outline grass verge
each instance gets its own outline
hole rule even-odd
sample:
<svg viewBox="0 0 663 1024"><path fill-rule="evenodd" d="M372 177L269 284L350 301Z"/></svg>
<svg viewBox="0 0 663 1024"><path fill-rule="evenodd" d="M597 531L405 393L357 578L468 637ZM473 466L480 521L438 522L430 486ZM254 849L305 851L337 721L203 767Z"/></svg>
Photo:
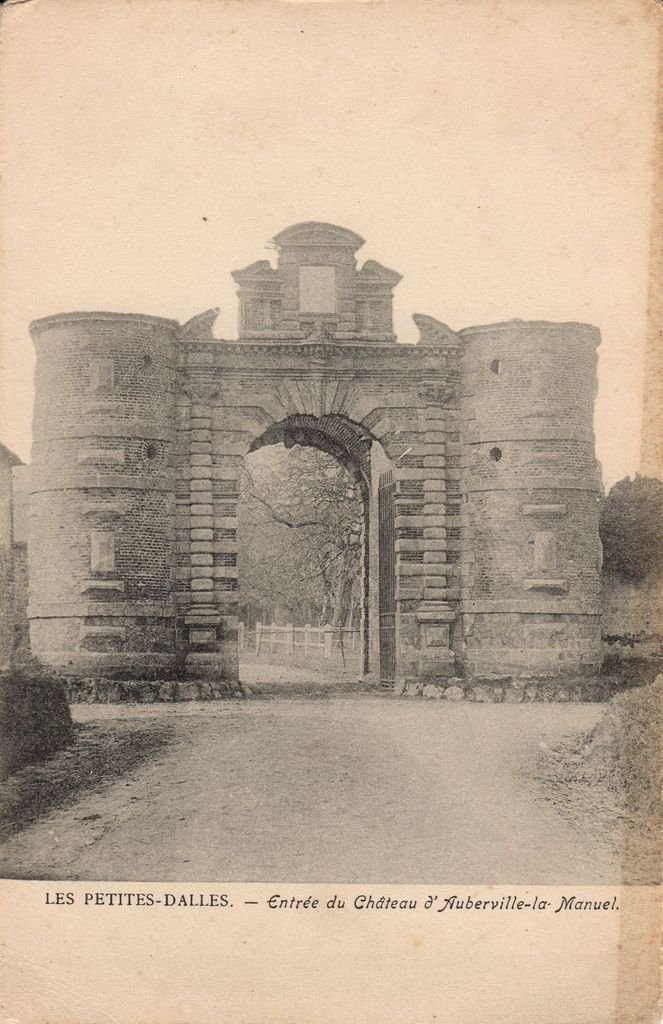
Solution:
<svg viewBox="0 0 663 1024"><path fill-rule="evenodd" d="M172 724L156 721L113 720L75 725L74 744L41 762L21 768L4 781L0 793L0 840L20 830L56 808L72 803L82 792L101 788L128 772L147 759L171 741L173 734Z"/></svg>
<svg viewBox="0 0 663 1024"><path fill-rule="evenodd" d="M661 881L661 837L663 833L663 675L659 675L653 682L621 692L608 702L596 726L584 735L575 735L542 752L532 771L532 776L541 787L545 798L556 806L557 810L579 830L586 830L588 821L601 821L603 836L620 852L624 883L651 884Z"/></svg>

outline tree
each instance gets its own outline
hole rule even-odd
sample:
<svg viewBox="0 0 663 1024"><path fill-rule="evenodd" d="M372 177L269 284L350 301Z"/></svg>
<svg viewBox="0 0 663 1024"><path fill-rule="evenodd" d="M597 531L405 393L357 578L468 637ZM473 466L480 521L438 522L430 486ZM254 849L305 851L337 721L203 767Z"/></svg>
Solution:
<svg viewBox="0 0 663 1024"><path fill-rule="evenodd" d="M239 515L239 564L241 607L245 619L286 620L301 625L307 622L345 626L356 624L360 602L360 571L362 548L363 505L357 483L349 472L328 455L307 447L296 446L288 450L281 445L262 449L249 457L245 466Z"/></svg>
<svg viewBox="0 0 663 1024"><path fill-rule="evenodd" d="M652 573L663 570L663 482L657 479L636 475L635 479L625 478L613 486L603 502L600 520L600 534L603 547L603 569L605 573L615 575L632 582L639 582Z"/></svg>

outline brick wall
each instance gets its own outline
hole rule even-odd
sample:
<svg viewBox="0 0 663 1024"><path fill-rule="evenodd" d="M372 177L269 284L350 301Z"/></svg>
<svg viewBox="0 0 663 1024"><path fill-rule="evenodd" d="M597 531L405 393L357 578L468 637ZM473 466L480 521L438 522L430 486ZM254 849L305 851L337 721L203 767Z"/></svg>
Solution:
<svg viewBox="0 0 663 1024"><path fill-rule="evenodd" d="M596 385L596 330L585 325L516 322L460 331L466 344L462 388L463 495L459 550L463 623L463 662L471 674L510 672L524 673L593 672L600 666L598 504L600 481L594 450L592 419Z"/></svg>
<svg viewBox="0 0 663 1024"><path fill-rule="evenodd" d="M240 287L240 340L220 342L211 335L214 310L180 327L172 321L134 315L82 313L45 318L32 326L37 358L29 549L30 631L33 652L45 661L78 672L142 674L155 671L233 680L237 678L237 495L243 457L255 446L280 442L313 444L335 455L361 478L367 503L364 570L366 671L377 674L379 659L377 601L378 551L376 524L377 478L388 467L395 482L396 594L399 679L444 680L460 670L472 674L592 672L600 660L599 611L598 475L592 426L598 331L586 325L513 322L455 332L429 317L415 317L422 335L417 346L398 345L391 331L392 291L400 276L371 260L358 270L355 255L363 239L336 226L303 223L277 235L277 267L263 260L233 274ZM321 316L302 308L301 270L311 267L333 269L333 296L321 285Z"/></svg>
<svg viewBox="0 0 663 1024"><path fill-rule="evenodd" d="M41 320L31 326L37 354L29 551L30 631L33 653L44 661L76 671L100 670L131 675L175 668L173 583L174 495L174 325L156 318L110 314L73 314Z"/></svg>

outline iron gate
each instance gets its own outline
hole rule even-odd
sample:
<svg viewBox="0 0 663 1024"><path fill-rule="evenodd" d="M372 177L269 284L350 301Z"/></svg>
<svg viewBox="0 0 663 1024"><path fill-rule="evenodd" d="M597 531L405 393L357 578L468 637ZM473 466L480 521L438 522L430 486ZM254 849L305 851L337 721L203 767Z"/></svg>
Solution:
<svg viewBox="0 0 663 1024"><path fill-rule="evenodd" d="M395 575L395 485L392 472L388 471L380 475L378 493L379 533L379 629L380 651L380 677L382 685L389 685L395 683L396 669L396 598Z"/></svg>

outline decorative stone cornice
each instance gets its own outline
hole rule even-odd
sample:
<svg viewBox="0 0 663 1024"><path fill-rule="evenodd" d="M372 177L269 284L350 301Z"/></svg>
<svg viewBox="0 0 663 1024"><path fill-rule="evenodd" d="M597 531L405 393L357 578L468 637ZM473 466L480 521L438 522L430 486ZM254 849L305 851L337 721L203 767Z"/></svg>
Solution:
<svg viewBox="0 0 663 1024"><path fill-rule="evenodd" d="M185 343L178 347L178 356L183 363L188 355L216 354L226 362L225 357L236 357L239 363L248 357L252 358L257 354L280 358L285 355L304 354L311 343L307 337L291 337L276 340L256 339L235 340L223 339L210 341L205 339L186 339ZM446 358L450 353L429 347L401 343L393 341L340 340L332 336L333 344L328 347L341 358L352 356L368 356L380 361L393 357L402 361L409 361L414 365L419 365L423 362L439 361L440 365L445 365Z"/></svg>

